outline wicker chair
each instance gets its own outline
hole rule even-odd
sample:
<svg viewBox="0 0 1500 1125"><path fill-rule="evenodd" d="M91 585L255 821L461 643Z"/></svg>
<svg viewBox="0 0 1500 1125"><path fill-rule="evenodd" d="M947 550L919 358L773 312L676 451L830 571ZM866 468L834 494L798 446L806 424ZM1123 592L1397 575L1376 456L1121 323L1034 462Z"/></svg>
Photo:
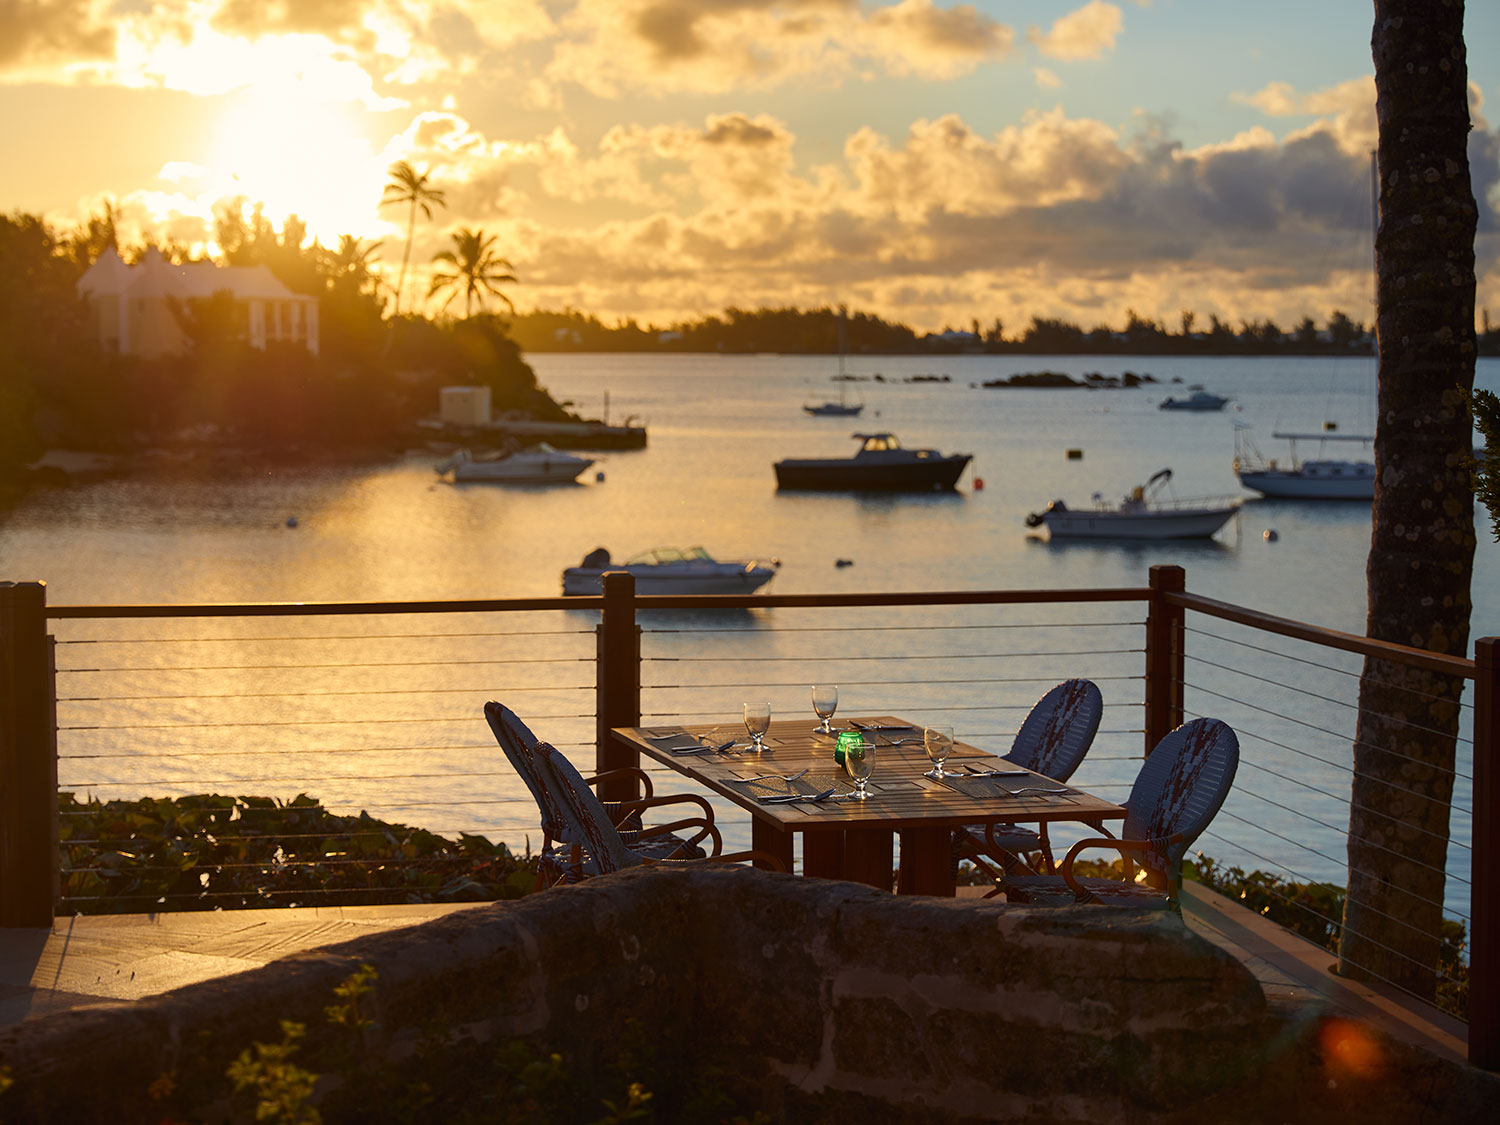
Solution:
<svg viewBox="0 0 1500 1125"><path fill-rule="evenodd" d="M701 842L711 838L715 852L721 848L711 806L703 798L691 794L655 797L650 776L638 768L624 767L586 778L586 785L596 785L602 781L629 778L640 782L644 796L638 800L601 802L601 808L626 847L653 858L697 858L706 855ZM536 763L536 748L542 743L512 710L493 701L484 705L485 716L500 746L538 805L543 835L538 864L538 889L561 880L571 881L579 877L574 837L570 834L560 799L551 791ZM703 814L650 827L643 826L641 815L644 810L691 803Z"/></svg>
<svg viewBox="0 0 1500 1125"><path fill-rule="evenodd" d="M1037 905L1095 903L1180 909L1181 863L1187 849L1218 813L1233 783L1239 758L1238 739L1230 727L1218 719L1200 718L1186 723L1164 737L1145 762L1125 803L1127 813L1121 837L1082 839L1069 850L1056 876L1007 876L1001 886L1008 901ZM1076 876L1073 871L1076 858L1084 849L1107 848L1120 852L1124 863L1124 881ZM1144 881L1134 880L1135 864L1143 869Z"/></svg>
<svg viewBox="0 0 1500 1125"><path fill-rule="evenodd" d="M627 846L587 781L565 756L544 741L535 746L535 762L546 787L557 795L569 838L574 841L576 866L572 877L576 880L647 864L679 864L697 862L734 862L754 860L780 871L786 871L779 859L764 852L752 851L720 854L718 830L712 831L715 846L711 855L694 859L679 857L658 858L643 854L640 850Z"/></svg>
<svg viewBox="0 0 1500 1125"><path fill-rule="evenodd" d="M1034 705L1015 736L1010 751L1002 760L1064 784L1071 777L1089 750L1102 718L1103 701L1099 688L1089 680L1071 678L1053 687ZM1012 823L970 824L954 832L954 861L967 859L998 881L1006 874L1040 874L1022 857L1040 852L1044 872L1054 872L1054 862L1045 824L1033 830Z"/></svg>

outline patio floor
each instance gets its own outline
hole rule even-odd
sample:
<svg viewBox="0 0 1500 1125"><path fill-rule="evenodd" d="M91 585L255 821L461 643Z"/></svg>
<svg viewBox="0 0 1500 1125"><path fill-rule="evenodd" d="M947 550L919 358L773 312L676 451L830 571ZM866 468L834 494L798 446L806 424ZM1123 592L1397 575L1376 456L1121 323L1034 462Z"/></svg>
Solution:
<svg viewBox="0 0 1500 1125"><path fill-rule="evenodd" d="M81 916L57 920L51 929L0 930L0 1028L38 1015L101 1001L131 1000L252 968L282 956L428 920L474 904L457 904ZM1331 974L1334 955L1195 883L1184 886L1184 919L1193 930L1235 956L1252 971L1274 1005L1299 1006L1321 1000L1332 1009L1448 1059L1465 1060L1467 1026L1390 988L1366 986ZM961 896L978 895L980 888L959 888Z"/></svg>

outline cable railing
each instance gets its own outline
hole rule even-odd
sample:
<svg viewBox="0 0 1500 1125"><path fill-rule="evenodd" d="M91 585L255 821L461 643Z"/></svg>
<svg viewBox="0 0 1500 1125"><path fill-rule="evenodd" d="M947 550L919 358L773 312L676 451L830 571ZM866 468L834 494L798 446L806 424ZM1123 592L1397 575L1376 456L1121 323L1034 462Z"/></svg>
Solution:
<svg viewBox="0 0 1500 1125"><path fill-rule="evenodd" d="M278 606L48 607L0 584L7 700L43 699L5 712L0 767L19 780L4 791L0 922L106 908L151 910L378 901L465 893L470 874L505 851L523 854L540 842L536 804L499 754L480 709L497 698L585 767L637 763L608 732L615 726L705 724L742 736L741 705L765 699L779 718L802 715L812 725L811 683L839 685L838 715L885 714L954 726L958 739L1002 755L1034 701L1064 677L1093 679L1106 699L1100 733L1072 783L1116 802L1125 799L1143 758L1170 728L1197 715L1223 718L1239 735L1242 764L1228 802L1198 843L1208 881L1223 891L1236 868L1265 914L1329 948L1363 942L1345 964L1406 989L1405 961L1416 974L1435 970L1371 931L1466 934L1467 949L1446 951L1437 970L1439 989L1490 996L1496 984L1495 919L1475 889L1493 868L1494 648L1484 640L1478 662L1419 653L1187 594L1178 568L1153 568L1152 587L1101 590L639 598L609 582L604 597ZM1363 675L1369 656L1464 678L1461 698ZM1351 880L1380 881L1388 861L1402 863L1412 886L1346 920L1342 897ZM718 808L727 850L752 842L744 811L724 803ZM687 778L647 762L657 792L687 791ZM1470 1043L1500 1038L1475 998ZM1452 761L1421 751L1454 722ZM44 878L20 856L60 855ZM28 801L57 809L49 823ZM1401 706L1376 709L1381 690Z"/></svg>

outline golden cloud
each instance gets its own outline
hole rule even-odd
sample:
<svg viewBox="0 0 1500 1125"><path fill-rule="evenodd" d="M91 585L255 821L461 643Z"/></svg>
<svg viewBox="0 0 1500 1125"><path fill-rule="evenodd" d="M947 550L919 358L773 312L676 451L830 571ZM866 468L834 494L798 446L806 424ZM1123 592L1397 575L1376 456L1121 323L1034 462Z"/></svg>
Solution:
<svg viewBox="0 0 1500 1125"><path fill-rule="evenodd" d="M1098 0L1091 0L1085 6L1058 19L1045 34L1034 27L1029 30L1028 38L1044 56L1069 61L1095 59L1113 47L1116 39L1123 29L1123 14L1118 6Z"/></svg>

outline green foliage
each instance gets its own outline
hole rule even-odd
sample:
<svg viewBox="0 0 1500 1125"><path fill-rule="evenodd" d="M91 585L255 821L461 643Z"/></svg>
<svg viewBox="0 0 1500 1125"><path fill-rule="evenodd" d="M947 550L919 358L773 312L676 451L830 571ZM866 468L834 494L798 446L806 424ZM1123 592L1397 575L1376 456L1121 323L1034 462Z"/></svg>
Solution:
<svg viewBox="0 0 1500 1125"><path fill-rule="evenodd" d="M1484 389L1475 389L1471 392L1460 389L1470 414L1485 440L1485 446L1481 454L1470 462L1471 477L1476 497L1488 508L1491 517L1493 536L1500 543L1500 396Z"/></svg>
<svg viewBox="0 0 1500 1125"><path fill-rule="evenodd" d="M263 797L209 794L174 798L79 802L71 792L59 793L60 839L63 854L62 893L70 909L83 913L113 913L167 910L474 901L518 898L532 890L535 877L535 859L514 856L506 846L464 833L456 843L425 830L377 820L362 812L358 816L334 814L304 793L288 803Z"/></svg>
<svg viewBox="0 0 1500 1125"><path fill-rule="evenodd" d="M254 1119L288 1125L320 1125L322 1115L309 1104L317 1079L316 1075L295 1065L290 1059L298 1052L300 1041L306 1033L306 1026L289 1020L281 1020L283 1040L276 1044L256 1043L243 1051L228 1069L227 1076L233 1081L235 1094L250 1094L254 1102Z"/></svg>

